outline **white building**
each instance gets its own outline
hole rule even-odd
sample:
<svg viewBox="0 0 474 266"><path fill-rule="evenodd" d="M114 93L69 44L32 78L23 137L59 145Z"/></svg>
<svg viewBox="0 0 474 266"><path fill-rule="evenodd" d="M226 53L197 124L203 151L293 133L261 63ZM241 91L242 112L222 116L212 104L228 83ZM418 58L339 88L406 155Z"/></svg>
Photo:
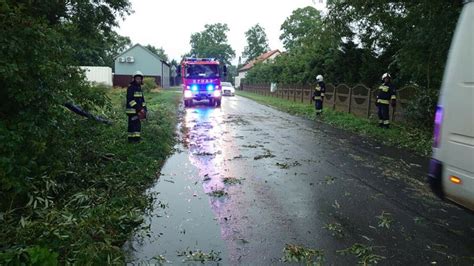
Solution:
<svg viewBox="0 0 474 266"><path fill-rule="evenodd" d="M235 86L236 88L240 87L241 81L243 79L245 79L246 75L249 70L253 68L256 63L265 62L263 63L270 62L271 62L282 53L278 50L273 50L263 54L252 60L244 66L238 70L238 76L234 78Z"/></svg>
<svg viewBox="0 0 474 266"><path fill-rule="evenodd" d="M81 66L80 68L84 71L86 76L86 80L92 83L102 84L108 86L112 86L112 76L113 78L112 69L109 67L87 66Z"/></svg>

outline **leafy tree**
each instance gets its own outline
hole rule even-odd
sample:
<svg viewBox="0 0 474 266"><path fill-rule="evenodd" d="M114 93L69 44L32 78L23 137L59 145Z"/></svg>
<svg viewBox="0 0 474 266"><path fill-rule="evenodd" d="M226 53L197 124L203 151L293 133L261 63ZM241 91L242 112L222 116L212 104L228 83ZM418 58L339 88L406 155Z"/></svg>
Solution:
<svg viewBox="0 0 474 266"><path fill-rule="evenodd" d="M194 33L191 36L190 42L191 46L191 52L187 55L193 55L199 57L210 57L217 58L220 62L230 66L230 60L235 57L235 52L232 48L228 42L227 33L229 30L227 24L217 23L215 24L206 24L205 28L202 32Z"/></svg>
<svg viewBox="0 0 474 266"><path fill-rule="evenodd" d="M94 1L80 0L69 3L65 1L50 1L46 4L29 1L17 1L17 4L24 6L28 13L35 17L40 18L45 15L48 19L48 24L56 26L61 32L66 44L74 51L73 57L77 65L97 65L101 66L106 65L112 65L113 62L111 54L116 54L114 47L128 41L114 32L113 28L118 26L116 18L130 14L130 4L128 0L114 0Z"/></svg>
<svg viewBox="0 0 474 266"><path fill-rule="evenodd" d="M418 123L423 120L426 125L432 124L432 119L449 47L457 19L462 5L460 1L445 1L441 0L429 1L381 1L369 0L355 1L333 0L328 2L329 15L328 22L337 30L342 33L341 37L350 36L357 36L362 46L365 50L376 54L383 64L380 66L379 75L384 72L389 71L396 76L400 85L410 83L417 84L420 88L419 93L413 101L412 112L418 114L413 117Z"/></svg>
<svg viewBox="0 0 474 266"><path fill-rule="evenodd" d="M105 66L114 66L114 59L115 57L131 47L132 43L129 37L124 36L120 36L120 35L114 32L112 32L110 38L111 39L107 42L108 46L105 50Z"/></svg>
<svg viewBox="0 0 474 266"><path fill-rule="evenodd" d="M99 45L104 39L113 35L113 28L117 25L116 16L122 16L128 13L130 4L127 0L79 1L21 1L5 0L0 3L0 59L0 81L2 85L0 92L0 134L2 141L0 148L0 189L2 193L2 200L0 204L0 212L11 208L24 207L34 188L43 187L42 178L45 177L59 181L70 163L71 156L78 145L68 140L74 139L69 130L74 127L74 121L69 113L62 107L65 102L74 102L81 105L88 111L106 105L107 100L102 90L91 88L85 81L81 72L77 66L83 63L99 63L95 57L108 54L104 46ZM71 40L81 40L81 43L71 43Z"/></svg>
<svg viewBox="0 0 474 266"><path fill-rule="evenodd" d="M159 56L160 58L166 62L168 62L169 59L167 54L166 54L164 49L162 48L164 47L157 48L151 45L144 46L155 54Z"/></svg>
<svg viewBox="0 0 474 266"><path fill-rule="evenodd" d="M320 12L313 7L309 6L304 8L299 8L293 11L291 16L287 18L281 26L282 33L280 36L280 38L283 42L285 48L290 51L295 48L300 47L311 42L315 42L320 40L322 36L323 25L323 21Z"/></svg>
<svg viewBox="0 0 474 266"><path fill-rule="evenodd" d="M247 63L251 60L256 58L260 55L270 50L266 33L265 34L265 29L258 24L256 24L247 31L246 30L245 34L247 41L247 46L245 46L244 51L241 57L245 58Z"/></svg>

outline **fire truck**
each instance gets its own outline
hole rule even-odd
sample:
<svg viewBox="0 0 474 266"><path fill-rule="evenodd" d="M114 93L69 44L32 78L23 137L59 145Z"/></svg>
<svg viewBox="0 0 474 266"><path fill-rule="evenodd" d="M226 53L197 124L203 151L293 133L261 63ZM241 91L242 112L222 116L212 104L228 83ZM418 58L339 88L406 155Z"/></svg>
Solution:
<svg viewBox="0 0 474 266"><path fill-rule="evenodd" d="M210 106L220 106L222 97L221 78L225 77L227 69L225 65L223 66L221 71L220 63L216 60L212 58L185 58L178 67L178 71L182 78L184 102L185 107L189 107L193 105L193 101L207 100Z"/></svg>

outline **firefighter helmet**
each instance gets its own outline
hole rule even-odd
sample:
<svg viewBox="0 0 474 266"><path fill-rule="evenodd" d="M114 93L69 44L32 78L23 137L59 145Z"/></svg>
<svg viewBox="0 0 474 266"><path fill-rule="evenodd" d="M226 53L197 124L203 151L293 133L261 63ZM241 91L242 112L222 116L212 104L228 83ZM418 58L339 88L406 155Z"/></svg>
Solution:
<svg viewBox="0 0 474 266"><path fill-rule="evenodd" d="M319 82L322 82L323 80L323 76L321 75L317 75L316 79L318 83Z"/></svg>
<svg viewBox="0 0 474 266"><path fill-rule="evenodd" d="M143 78L143 73L140 71L136 71L133 75L134 79L136 76L139 76Z"/></svg>
<svg viewBox="0 0 474 266"><path fill-rule="evenodd" d="M391 75L388 73L384 73L382 76L382 80L385 80L385 78L391 78Z"/></svg>

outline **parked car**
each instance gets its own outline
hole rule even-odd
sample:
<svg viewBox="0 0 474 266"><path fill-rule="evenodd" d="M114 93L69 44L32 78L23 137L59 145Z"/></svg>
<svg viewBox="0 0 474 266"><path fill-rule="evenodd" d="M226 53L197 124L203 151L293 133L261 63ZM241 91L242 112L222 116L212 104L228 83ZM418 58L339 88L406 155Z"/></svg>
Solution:
<svg viewBox="0 0 474 266"><path fill-rule="evenodd" d="M472 27L474 19L474 1L467 1L463 8L451 45L446 66L435 118L433 153L430 165L428 180L433 191L438 196L449 200L474 211L474 110L473 106L474 86L474 31Z"/></svg>
<svg viewBox="0 0 474 266"><path fill-rule="evenodd" d="M223 94L223 95L228 96L235 96L235 89L231 83L229 82L223 82L221 83Z"/></svg>

